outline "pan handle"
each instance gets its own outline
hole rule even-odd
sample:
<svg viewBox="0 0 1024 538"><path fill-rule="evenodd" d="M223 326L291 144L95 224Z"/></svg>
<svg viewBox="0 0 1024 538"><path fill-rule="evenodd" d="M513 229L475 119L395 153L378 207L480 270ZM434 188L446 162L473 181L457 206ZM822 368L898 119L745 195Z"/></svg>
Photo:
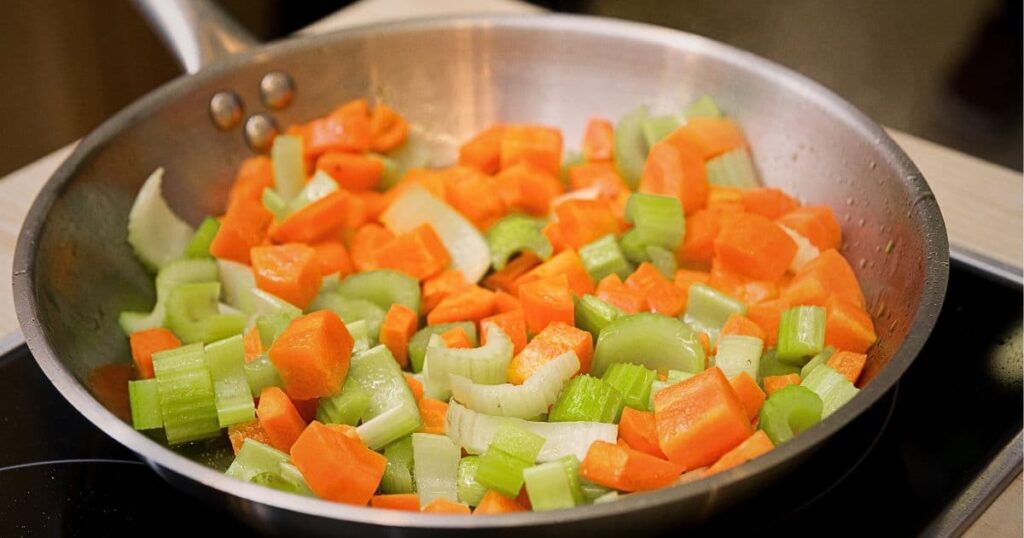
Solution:
<svg viewBox="0 0 1024 538"><path fill-rule="evenodd" d="M195 73L204 66L219 58L239 52L258 44L258 40L210 0L131 0L135 6L149 22L188 73Z"/></svg>

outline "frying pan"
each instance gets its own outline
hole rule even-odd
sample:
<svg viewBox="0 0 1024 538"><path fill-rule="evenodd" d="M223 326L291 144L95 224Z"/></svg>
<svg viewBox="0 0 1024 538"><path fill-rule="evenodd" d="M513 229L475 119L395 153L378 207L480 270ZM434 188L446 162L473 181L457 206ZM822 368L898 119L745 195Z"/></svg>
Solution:
<svg viewBox="0 0 1024 538"><path fill-rule="evenodd" d="M169 33L191 75L174 80L126 108L86 137L40 192L19 236L14 265L14 291L20 324L33 355L56 388L91 422L135 452L171 484L240 514L241 519L262 530L292 534L422 535L440 530L454 534L541 533L605 534L700 525L706 518L756 494L761 487L799 469L799 463L891 389L921 349L940 311L948 275L948 243L939 207L918 169L877 124L827 89L791 71L753 55L698 36L641 24L574 16L477 17L422 20L370 26L250 48L253 41L205 1L140 2ZM798 194L807 202L831 205L843 226L845 253L861 282L881 340L871 352L859 395L824 421L764 456L709 479L572 510L472 518L374 510L301 497L234 480L221 473L231 456L225 440L169 449L157 439L136 431L93 395L89 376L99 366L130 361L126 339L116 324L118 311L149 309L154 299L153 282L125 243L128 210L143 181L157 166L166 168L164 192L172 207L191 223L222 211L235 166L253 153L243 134L247 128L307 121L348 100L367 96L401 111L428 141L437 162L450 160L457 142L496 121L535 122L561 126L568 141L579 140L586 120L593 113L615 118L642 102L667 112L702 94L710 94L745 128L763 182ZM268 107L261 98L260 81L270 72L286 73L294 84L294 97L286 108ZM212 97L223 90L236 93L240 110L217 111L224 128L215 127L208 108ZM233 125L233 119L260 113L262 119ZM237 52L207 65L199 67L223 52Z"/></svg>

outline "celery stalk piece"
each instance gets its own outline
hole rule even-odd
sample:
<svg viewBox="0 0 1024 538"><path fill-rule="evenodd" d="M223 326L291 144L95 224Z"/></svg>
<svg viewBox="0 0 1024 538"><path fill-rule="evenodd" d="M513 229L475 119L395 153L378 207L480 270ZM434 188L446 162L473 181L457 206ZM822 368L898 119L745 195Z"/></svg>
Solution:
<svg viewBox="0 0 1024 538"><path fill-rule="evenodd" d="M811 243L809 239L797 232L786 226L779 224L780 227L797 244L797 252L790 264L789 269L791 272L795 273L820 255L820 250Z"/></svg>
<svg viewBox="0 0 1024 538"><path fill-rule="evenodd" d="M308 491L308 485L303 481L300 485L286 478L280 473L263 472L253 477L249 482L273 489L290 493L312 495L311 491L307 493L301 489L304 485Z"/></svg>
<svg viewBox="0 0 1024 538"><path fill-rule="evenodd" d="M260 289L254 287L249 290L252 300L253 310L252 314L256 316L281 313L287 314L292 319L302 315L302 310L282 299L274 295Z"/></svg>
<svg viewBox="0 0 1024 538"><path fill-rule="evenodd" d="M468 336L472 346L477 346L477 336L476 325L472 322L467 321L463 322L446 323L426 326L416 332L410 340L408 346L408 351L411 368L413 372L421 372L425 358L427 347L431 337L435 334L439 334L455 327L460 327L465 331Z"/></svg>
<svg viewBox="0 0 1024 538"><path fill-rule="evenodd" d="M757 379L763 347L763 342L760 338L740 335L727 335L720 338L717 344L716 365L729 378L744 372L748 373L753 379Z"/></svg>
<svg viewBox="0 0 1024 538"><path fill-rule="evenodd" d="M303 151L303 143L301 137L290 135L278 135L274 140L271 150L271 157L274 175L275 190L284 200L289 201L298 195L306 181Z"/></svg>
<svg viewBox="0 0 1024 538"><path fill-rule="evenodd" d="M664 115L662 116L656 116L647 118L643 124L643 132L645 141L648 148L652 147L663 139L670 133L675 130L680 126L680 121L675 115Z"/></svg>
<svg viewBox="0 0 1024 538"><path fill-rule="evenodd" d="M413 474L414 462L411 436L407 436L390 444L384 448L384 455L388 460L380 485L382 493L388 494L405 493L413 493L415 489L413 481Z"/></svg>
<svg viewBox="0 0 1024 538"><path fill-rule="evenodd" d="M616 443L618 428L613 424L590 422L573 422L553 423L528 421L512 418L490 416L469 410L456 401L450 401L446 424L446 432L449 437L471 454L481 454L487 449L499 428L506 424L512 424L544 437L546 441L537 457L537 461L553 461L571 454L580 459L584 458L591 444L598 440Z"/></svg>
<svg viewBox="0 0 1024 538"><path fill-rule="evenodd" d="M677 370L669 370L666 375L666 380L670 385L690 378L696 374L690 372L686 372Z"/></svg>
<svg viewBox="0 0 1024 538"><path fill-rule="evenodd" d="M643 243L641 236L634 230L630 230L622 235L619 241L619 246L623 254L631 264L640 264L644 262L650 261L647 251L647 245Z"/></svg>
<svg viewBox="0 0 1024 538"><path fill-rule="evenodd" d="M161 192L164 168L157 168L146 180L136 197L128 215L127 240L140 260L150 269L158 270L183 257L187 246L194 234L193 228L177 216L167 204Z"/></svg>
<svg viewBox="0 0 1024 538"><path fill-rule="evenodd" d="M390 270L374 270L350 275L339 283L337 293L344 297L369 301L386 312L392 304L399 303L409 308L419 314L420 300L420 288L419 283L416 279L402 273Z"/></svg>
<svg viewBox="0 0 1024 538"><path fill-rule="evenodd" d="M638 364L657 371L678 370L690 372L698 372L704 369L704 352L696 332L678 319L654 313L638 313L619 317L602 330L596 344L591 369L591 375L601 376L611 364L622 362Z"/></svg>
<svg viewBox="0 0 1024 538"><path fill-rule="evenodd" d="M558 399L549 412L548 417L548 422L564 422L587 421L611 423L617 422L624 406L622 394L614 387L598 378L587 375L582 375L572 379L563 390Z"/></svg>
<svg viewBox="0 0 1024 538"><path fill-rule="evenodd" d="M171 290L166 302L164 324L171 330L185 343L210 342L241 333L247 324L247 317L242 314L218 314L218 298L220 294L220 284L216 282L180 284Z"/></svg>
<svg viewBox="0 0 1024 538"><path fill-rule="evenodd" d="M633 268L620 248L613 234L609 234L581 247L578 253L590 277L596 282L613 273L625 279L632 272Z"/></svg>
<svg viewBox="0 0 1024 538"><path fill-rule="evenodd" d="M615 306L605 302L592 295L586 295L576 298L574 313L576 326L591 333L594 339L598 338L601 331L617 318L625 314L622 310Z"/></svg>
<svg viewBox="0 0 1024 538"><path fill-rule="evenodd" d="M378 186L379 190L385 191L396 185L400 180L404 172L399 162L395 159L385 155L371 153L367 156L382 163L382 171Z"/></svg>
<svg viewBox="0 0 1024 538"><path fill-rule="evenodd" d="M654 400L657 393L666 388L694 376L694 373L686 372L675 370L669 370L665 381L655 379L652 383L651 389L648 401L648 410L654 410Z"/></svg>
<svg viewBox="0 0 1024 538"><path fill-rule="evenodd" d="M357 321L346 323L346 327L354 341L353 352L360 352L365 351L373 347L373 340L369 333L369 326L365 320L357 320Z"/></svg>
<svg viewBox="0 0 1024 538"><path fill-rule="evenodd" d="M244 368L245 359L243 336L237 335L208 344L205 348L205 356L210 375L214 385L215 399L219 425L223 427L255 420L255 406Z"/></svg>
<svg viewBox="0 0 1024 538"><path fill-rule="evenodd" d="M368 334L373 342L377 341L381 325L386 314L382 308L373 302L363 299L346 297L337 292L330 292L316 297L307 309L308 313L324 309L333 311L346 323L351 323L356 321L363 320L367 323Z"/></svg>
<svg viewBox="0 0 1024 538"><path fill-rule="evenodd" d="M580 488L584 501L582 504L593 503L599 498L611 492L614 492L614 490L584 479L580 479Z"/></svg>
<svg viewBox="0 0 1024 538"><path fill-rule="evenodd" d="M649 115L649 108L645 105L641 105L623 116L616 125L614 131L614 163L620 175L631 189L635 189L641 176L649 148L645 139L643 126Z"/></svg>
<svg viewBox="0 0 1024 538"><path fill-rule="evenodd" d="M778 332L778 342L776 348L776 356L783 361L798 366L802 366L808 362L810 358L822 351L824 347L825 327L825 309L817 306L798 306L784 311L781 315Z"/></svg>
<svg viewBox="0 0 1024 538"><path fill-rule="evenodd" d="M287 491L307 496L314 496L305 479L297 467L290 463L280 463L280 476L291 487Z"/></svg>
<svg viewBox="0 0 1024 538"><path fill-rule="evenodd" d="M818 366L826 363L835 351L835 349L831 346L826 346L821 352L816 355L798 371L802 379L806 379L811 372Z"/></svg>
<svg viewBox="0 0 1024 538"><path fill-rule="evenodd" d="M462 458L459 463L458 474L458 500L472 507L477 506L486 492L486 488L476 480L476 476L479 466L479 457L475 456L468 456Z"/></svg>
<svg viewBox="0 0 1024 538"><path fill-rule="evenodd" d="M255 279L251 269L248 265L225 259L216 259L218 279L221 285L222 301L248 314L252 314L255 310L255 300L250 291L256 287Z"/></svg>
<svg viewBox="0 0 1024 538"><path fill-rule="evenodd" d="M505 383L508 365L513 356L513 347L509 338L499 326L485 321L483 328L487 336L487 343L481 347L450 349L442 345L428 346L424 362L424 384L425 394L431 398L446 400L451 396L451 375L460 375L478 384L493 385Z"/></svg>
<svg viewBox="0 0 1024 538"><path fill-rule="evenodd" d="M282 387L283 383L273 364L265 353L256 359L247 363L243 367L246 378L252 397L258 397L261 393L263 389L271 386Z"/></svg>
<svg viewBox="0 0 1024 538"><path fill-rule="evenodd" d="M196 343L178 348L153 354L153 363L156 376L161 414L168 443L176 444L217 435L220 430L214 388L204 355L203 344Z"/></svg>
<svg viewBox="0 0 1024 538"><path fill-rule="evenodd" d="M288 327L292 320L289 314L282 313L260 315L256 319L255 326L260 336L261 344L263 349L269 349L278 336Z"/></svg>
<svg viewBox="0 0 1024 538"><path fill-rule="evenodd" d="M166 302L171 290L179 284L216 281L218 273L217 264L210 260L195 260L187 259L170 263L158 272L155 280L156 296L156 302L150 313L122 311L119 316L119 324L124 332L129 335L137 331L163 326L166 309Z"/></svg>
<svg viewBox="0 0 1024 538"><path fill-rule="evenodd" d="M633 193L628 200L625 209L625 219L634 225L632 232L636 235L637 241L645 247L650 246L659 246L673 252L678 248L683 239L685 231L685 219L681 203L678 197L641 193Z"/></svg>
<svg viewBox="0 0 1024 538"><path fill-rule="evenodd" d="M341 279L339 273L335 272L328 275L323 276L320 288L317 294L335 292L340 286Z"/></svg>
<svg viewBox="0 0 1024 538"><path fill-rule="evenodd" d="M396 198L380 217L381 221L396 234L404 233L424 223L430 223L447 249L452 260L452 268L460 270L468 282L475 283L481 279L490 267L491 259L487 242L477 229L457 211L419 186L414 184Z"/></svg>
<svg viewBox="0 0 1024 538"><path fill-rule="evenodd" d="M450 439L442 435L416 433L411 435L414 458L416 464L415 475L415 486L418 493L421 508L436 498L442 497L454 502L458 502L458 469L461 451Z"/></svg>
<svg viewBox="0 0 1024 538"><path fill-rule="evenodd" d="M133 427L137 430L143 430L161 428L163 424L160 406L157 379L142 379L144 380L129 381L129 397Z"/></svg>
<svg viewBox="0 0 1024 538"><path fill-rule="evenodd" d="M239 451L225 473L229 476L242 480L248 481L262 473L281 474L281 465L289 463L289 455L253 439L245 438Z"/></svg>
<svg viewBox="0 0 1024 538"><path fill-rule="evenodd" d="M300 191L288 203L288 212L293 213L331 194L339 189L338 183L328 174L321 170L317 170L314 174L312 178L303 185Z"/></svg>
<svg viewBox="0 0 1024 538"><path fill-rule="evenodd" d="M760 183L751 158L746 148L741 147L726 152L705 162L705 168L708 183L717 186L747 189L757 188Z"/></svg>
<svg viewBox="0 0 1024 538"><path fill-rule="evenodd" d="M406 171L415 168L430 167L432 158L430 141L425 135L423 128L413 125L409 130L406 140L401 145L388 151L384 156L394 162L398 168L395 180L400 180ZM391 188L384 183L384 177L378 187L384 189Z"/></svg>
<svg viewBox="0 0 1024 538"><path fill-rule="evenodd" d="M698 117L721 117L722 113L717 105L711 97L707 95L703 95L685 107L682 112L684 117L687 119Z"/></svg>
<svg viewBox="0 0 1024 538"><path fill-rule="evenodd" d="M527 419L546 413L549 407L554 403L565 384L580 369L580 364L574 352L569 351L543 365L521 385L504 384L494 385L477 384L462 375L452 374L450 381L453 398L472 410L490 415L513 417Z"/></svg>
<svg viewBox="0 0 1024 538"><path fill-rule="evenodd" d="M273 214L273 219L278 222L283 221L289 214L289 202L282 197L277 191L269 187L264 189L261 195L261 204L269 211Z"/></svg>
<svg viewBox="0 0 1024 538"><path fill-rule="evenodd" d="M418 405L395 359L385 346L379 345L371 349L357 354L352 357L347 375L369 395L369 404L361 419L365 422L381 415L397 406L404 406L419 420Z"/></svg>
<svg viewBox="0 0 1024 538"><path fill-rule="evenodd" d="M640 410L649 410L649 405L651 388L657 373L640 365L625 363L615 363L608 368L602 377L603 381L620 392L625 405Z"/></svg>
<svg viewBox="0 0 1024 538"><path fill-rule="evenodd" d="M549 259L553 252L553 248L548 238L541 233L546 223L544 220L524 215L508 215L494 223L488 231L486 237L490 251L491 263L496 270L502 269L512 255L525 250L531 251L543 260Z"/></svg>
<svg viewBox="0 0 1024 538"><path fill-rule="evenodd" d="M581 465L579 460L574 455L568 455L558 460L564 467L569 483L570 491L573 497L575 505L584 505L587 501L583 493L581 484L580 469Z"/></svg>
<svg viewBox="0 0 1024 538"><path fill-rule="evenodd" d="M395 405L390 409L362 423L357 429L357 434L364 444L370 448L376 450L382 448L390 443L414 432L421 427L422 422L418 409L400 403Z"/></svg>
<svg viewBox="0 0 1024 538"><path fill-rule="evenodd" d="M545 511L574 508L577 504L565 466L560 462L550 462L537 465L523 470L523 476L530 502L534 511Z"/></svg>
<svg viewBox="0 0 1024 538"><path fill-rule="evenodd" d="M559 178L563 185L567 187L569 186L569 170L575 166L586 162L586 158L582 151L568 150L564 152L560 168Z"/></svg>
<svg viewBox="0 0 1024 538"><path fill-rule="evenodd" d="M509 423L498 428L487 450L499 450L511 456L531 464L536 461L537 457L546 441L544 438L535 433Z"/></svg>
<svg viewBox="0 0 1024 538"><path fill-rule="evenodd" d="M774 445L778 445L790 439L820 421L822 417L823 406L821 398L813 391L804 386L796 385L790 385L775 392L767 398L760 411L759 425L766 433Z"/></svg>
<svg viewBox="0 0 1024 538"><path fill-rule="evenodd" d="M856 395L860 391L847 378L826 364L822 364L817 367L801 382L801 386L811 390L821 398L822 404L822 418L828 417Z"/></svg>
<svg viewBox="0 0 1024 538"><path fill-rule="evenodd" d="M612 490L601 496L593 500L593 504L602 504L619 500L619 492Z"/></svg>
<svg viewBox="0 0 1024 538"><path fill-rule="evenodd" d="M731 314L745 314L746 310L745 304L704 284L696 283L689 286L687 308L683 318L686 323L698 331L707 333L713 342L717 340L719 331Z"/></svg>
<svg viewBox="0 0 1024 538"><path fill-rule="evenodd" d="M660 246L652 245L646 247L646 253L649 260L660 273L670 280L674 279L675 273L678 267L678 264L674 253Z"/></svg>
<svg viewBox="0 0 1024 538"><path fill-rule="evenodd" d="M351 377L347 377L339 394L319 399L316 417L320 422L327 424L344 424L352 426L356 426L369 407L370 399L369 393L363 389L361 385Z"/></svg>
<svg viewBox="0 0 1024 538"><path fill-rule="evenodd" d="M516 497L523 486L523 470L531 466L533 462L526 461L499 450L488 449L479 458L479 463L476 475L476 480L487 489L492 489L509 497Z"/></svg>
<svg viewBox="0 0 1024 538"><path fill-rule="evenodd" d="M764 377L786 375L796 373L801 373L801 368L782 361L777 358L775 347L764 351L760 360L759 369L759 381L763 381Z"/></svg>
<svg viewBox="0 0 1024 538"><path fill-rule="evenodd" d="M218 220L211 217L206 217L202 222L188 243L185 248L185 257L192 259L212 259L213 257L209 251L210 245L219 230L220 225Z"/></svg>

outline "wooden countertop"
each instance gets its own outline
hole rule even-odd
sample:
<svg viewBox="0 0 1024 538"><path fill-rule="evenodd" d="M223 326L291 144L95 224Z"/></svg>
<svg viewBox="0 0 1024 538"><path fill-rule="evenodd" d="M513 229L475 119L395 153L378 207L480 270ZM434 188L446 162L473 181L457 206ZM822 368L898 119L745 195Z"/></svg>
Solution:
<svg viewBox="0 0 1024 538"><path fill-rule="evenodd" d="M1024 184L1020 173L890 128L889 133L918 166L935 194L947 225L953 257L1002 270L1010 278L1021 273L1024 226L1022 203L1024 196ZM18 331L10 284L14 250L23 219L40 188L73 148L72 144L0 179L0 197L4 202L0 207L0 281L8 283L0 287L0 336ZM301 33L317 33L360 24L417 16L476 13L522 13L537 12L538 8L510 0L363 0L308 27ZM970 537L1022 536L1022 482L1019 476L967 532Z"/></svg>

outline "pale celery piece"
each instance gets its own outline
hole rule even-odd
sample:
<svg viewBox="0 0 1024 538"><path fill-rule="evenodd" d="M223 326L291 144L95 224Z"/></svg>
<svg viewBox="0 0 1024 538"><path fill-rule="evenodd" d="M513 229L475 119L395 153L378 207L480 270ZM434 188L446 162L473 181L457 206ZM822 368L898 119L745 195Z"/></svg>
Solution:
<svg viewBox="0 0 1024 538"><path fill-rule="evenodd" d="M574 501L577 506L585 504L587 501L582 490L580 471L581 463L575 456L570 455L559 459L558 462L562 464L564 468L569 481L569 485Z"/></svg>
<svg viewBox="0 0 1024 538"><path fill-rule="evenodd" d="M646 247L646 251L647 257L655 268L664 276L670 280L674 279L676 271L678 267L677 261L674 253L660 246L651 245Z"/></svg>
<svg viewBox="0 0 1024 538"><path fill-rule="evenodd" d="M571 184L569 179L570 169L577 165L586 163L586 156L580 151L575 151L569 150L564 152L560 168L559 178L563 184L567 187Z"/></svg>
<svg viewBox="0 0 1024 538"><path fill-rule="evenodd" d="M406 436L386 446L383 452L388 461L380 486L382 493L387 494L414 493L415 489L413 478L414 464L412 437Z"/></svg>
<svg viewBox="0 0 1024 538"><path fill-rule="evenodd" d="M358 320L349 323L345 323L347 329L354 340L353 353L365 351L373 347L375 339L370 336L368 323L364 320Z"/></svg>
<svg viewBox="0 0 1024 538"><path fill-rule="evenodd" d="M555 422L589 421L613 423L617 422L624 406L622 394L614 387L600 379L585 374L574 378L568 383L549 412L548 421Z"/></svg>
<svg viewBox="0 0 1024 538"><path fill-rule="evenodd" d="M318 170L313 176L288 203L288 212L293 213L335 192L339 189L338 183L328 174L322 170Z"/></svg>
<svg viewBox="0 0 1024 538"><path fill-rule="evenodd" d="M421 428L422 422L418 409L397 402L393 407L362 423L357 429L357 433L361 441L371 449L377 450Z"/></svg>
<svg viewBox="0 0 1024 538"><path fill-rule="evenodd" d="M156 376L161 414L167 439L170 444L176 444L217 435L220 431L214 388L204 355L204 348L201 342L153 354L153 365Z"/></svg>
<svg viewBox="0 0 1024 538"><path fill-rule="evenodd" d="M698 117L721 117L722 113L713 99L707 95L703 95L682 109L683 116L687 119Z"/></svg>
<svg viewBox="0 0 1024 538"><path fill-rule="evenodd" d="M506 423L497 429L487 450L480 456L475 478L481 485L510 497L517 495L523 484L523 469L532 466L546 441L543 437L510 423Z"/></svg>
<svg viewBox="0 0 1024 538"><path fill-rule="evenodd" d="M219 426L223 427L255 420L255 406L244 368L245 360L243 336L237 335L208 344L205 349L205 356L214 387Z"/></svg>
<svg viewBox="0 0 1024 538"><path fill-rule="evenodd" d="M584 504L589 503L593 503L597 499L615 490L606 487L584 479L580 479L580 487L584 500Z"/></svg>
<svg viewBox="0 0 1024 538"><path fill-rule="evenodd" d="M447 323L426 326L416 332L410 340L408 346L408 350L410 365L413 372L418 372L422 371L423 365L428 344L432 335L442 333L453 328L460 327L467 333L472 347L477 347L477 333L475 323L468 321L461 322Z"/></svg>
<svg viewBox="0 0 1024 538"><path fill-rule="evenodd" d="M612 363L623 362L639 364L656 371L679 370L690 372L698 372L704 369L704 352L696 332L678 319L654 313L639 313L619 317L602 330L596 344L591 369L591 375L601 376Z"/></svg>
<svg viewBox="0 0 1024 538"><path fill-rule="evenodd" d="M144 379L142 380L129 381L129 398L133 427L137 430L143 430L161 428L163 424L160 408L158 388L156 379Z"/></svg>
<svg viewBox="0 0 1024 538"><path fill-rule="evenodd" d="M248 314L252 314L255 310L255 298L249 291L256 288L255 279L251 268L247 265L227 259L217 259L217 276L221 285L221 298L227 304Z"/></svg>
<svg viewBox="0 0 1024 538"><path fill-rule="evenodd" d="M282 387L283 383L276 369L265 352L254 360L245 364L243 367L252 397L258 397L265 388L270 387Z"/></svg>
<svg viewBox="0 0 1024 538"><path fill-rule="evenodd" d="M261 202L265 209L271 212L275 221L279 222L284 220L289 214L289 202L285 199L273 188L268 187L263 190L261 197Z"/></svg>
<svg viewBox="0 0 1024 538"><path fill-rule="evenodd" d="M263 290L254 287L249 290L252 300L253 310L251 313L256 316L270 314L285 313L292 319L302 315L302 310L294 305L278 297Z"/></svg>
<svg viewBox="0 0 1024 538"><path fill-rule="evenodd" d="M746 314L746 305L740 301L701 283L694 283L689 287L687 307L684 317L684 322L698 331L707 333L713 342L717 341L718 333L731 314Z"/></svg>
<svg viewBox="0 0 1024 538"><path fill-rule="evenodd" d="M420 433L416 433L412 435L413 458L416 463L415 474L415 486L418 494L421 508L437 498L444 498L454 502L458 502L458 469L461 452L460 448L447 437L440 435Z"/></svg>
<svg viewBox="0 0 1024 538"><path fill-rule="evenodd" d="M644 135L644 124L649 116L649 108L645 105L641 105L623 116L616 125L614 131L614 163L620 175L631 189L635 189L641 176L649 148Z"/></svg>
<svg viewBox="0 0 1024 538"><path fill-rule="evenodd" d="M801 379L806 379L809 374L818 366L823 364L827 364L827 362L835 351L835 347L827 346L821 352L816 355L806 364L799 370L799 372Z"/></svg>
<svg viewBox="0 0 1024 538"><path fill-rule="evenodd" d="M636 364L624 363L614 363L606 370L602 378L605 383L619 391L622 396L625 405L639 410L648 410L652 384L657 378L655 371Z"/></svg>
<svg viewBox="0 0 1024 538"><path fill-rule="evenodd" d="M760 184L752 160L746 148L741 147L726 152L705 162L705 166L708 183L712 185L745 189L757 188Z"/></svg>
<svg viewBox="0 0 1024 538"><path fill-rule="evenodd" d="M486 492L486 488L476 480L476 476L479 465L479 457L475 456L468 456L462 458L459 463L458 474L458 500L472 507L477 506Z"/></svg>
<svg viewBox="0 0 1024 538"><path fill-rule="evenodd" d="M763 381L764 377L787 375L801 372L801 368L782 361L777 358L775 348L771 348L764 351L760 360L759 369L759 380Z"/></svg>
<svg viewBox="0 0 1024 538"><path fill-rule="evenodd" d="M291 315L283 313L270 314L262 315L256 318L255 326L260 337L262 348L269 350L275 340L282 334L292 321Z"/></svg>
<svg viewBox="0 0 1024 538"><path fill-rule="evenodd" d="M382 173L378 185L378 189L385 191L396 185L400 180L404 172L400 163L395 159L385 155L370 153L369 157L378 161L382 164ZM404 146L409 144L402 144Z"/></svg>
<svg viewBox="0 0 1024 538"><path fill-rule="evenodd" d="M316 419L326 424L344 424L352 426L356 426L369 407L370 395L361 385L348 375L339 394L320 398L318 404Z"/></svg>
<svg viewBox="0 0 1024 538"><path fill-rule="evenodd" d="M508 365L512 358L513 352L512 342L502 329L496 324L485 322L483 328L487 336L485 345L475 348L446 348L438 335L432 337L434 343L428 344L424 364L424 387L427 397L443 400L447 400L451 393L451 375L460 375L475 383L493 385L505 383Z"/></svg>
<svg viewBox="0 0 1024 538"><path fill-rule="evenodd" d="M377 306L385 312L394 304L402 304L418 314L420 305L420 286L417 280L403 273L391 270L373 270L350 275L339 283L337 293L344 297L369 301Z"/></svg>
<svg viewBox="0 0 1024 538"><path fill-rule="evenodd" d="M796 385L789 385L775 392L768 397L760 410L759 419L759 424L774 445L778 445L786 441L815 424L823 418L823 406L821 398L813 391L804 386Z"/></svg>
<svg viewBox="0 0 1024 538"><path fill-rule="evenodd" d="M784 311L781 316L779 324L776 354L780 360L798 366L803 366L810 358L824 350L825 324L825 309L818 306L798 306Z"/></svg>
<svg viewBox="0 0 1024 538"><path fill-rule="evenodd" d="M208 343L241 333L245 328L248 318L243 314L219 314L218 301L221 285L217 282L179 284L173 288L168 296L165 308L164 325L171 330L185 343L204 342Z"/></svg>
<svg viewBox="0 0 1024 538"><path fill-rule="evenodd" d="M543 260L549 259L553 252L553 248L547 237L543 235L542 231L546 223L543 219L517 214L507 216L494 223L488 231L486 236L491 256L491 262L495 270L502 270L510 257L517 253L524 251L530 251Z"/></svg>
<svg viewBox="0 0 1024 538"><path fill-rule="evenodd" d="M715 356L716 366L729 378L744 372L756 380L758 375L763 347L763 342L760 338L742 335L726 335L719 338L717 345L717 352Z"/></svg>
<svg viewBox="0 0 1024 538"><path fill-rule="evenodd" d="M523 469L523 477L533 510L538 511L545 511L572 508L577 504L573 494L569 478L564 465L559 462L550 462Z"/></svg>
<svg viewBox="0 0 1024 538"><path fill-rule="evenodd" d="M512 417L527 419L546 413L549 407L554 403L565 384L581 367L574 351L568 351L543 365L521 385L508 384L488 385L476 383L461 375L453 374L450 381L453 398L468 408L488 415Z"/></svg>
<svg viewBox="0 0 1024 538"><path fill-rule="evenodd" d="M289 201L296 197L302 189L305 182L305 168L302 138L298 136L288 135L278 135L274 140L271 150L271 158L273 167L275 190L284 200Z"/></svg>
<svg viewBox="0 0 1024 538"><path fill-rule="evenodd" d="M289 462L289 455L253 439L245 438L239 451L225 473L229 476L247 481L263 473L281 474L281 465Z"/></svg>
<svg viewBox="0 0 1024 538"><path fill-rule="evenodd" d="M390 410L397 405L404 406L419 418L417 403L395 359L385 346L379 345L369 350L356 354L352 358L347 375L369 394L370 401L362 418L364 423ZM418 425L410 431L418 429Z"/></svg>
<svg viewBox="0 0 1024 538"><path fill-rule="evenodd" d="M593 338L597 339L601 331L619 317L626 314L622 310L592 295L585 295L575 299L574 309L575 323L577 327L590 332Z"/></svg>
<svg viewBox="0 0 1024 538"><path fill-rule="evenodd" d="M661 391L695 375L694 373L678 371L679 370L669 370L665 382L657 379L653 381L651 388L650 396L648 402L648 410L654 410L655 406L654 403L656 395Z"/></svg>
<svg viewBox="0 0 1024 538"><path fill-rule="evenodd" d="M194 229L175 214L167 204L161 192L164 168L157 168L146 180L135 199L128 215L128 241L138 258L150 269L158 270L183 257L186 249L194 234Z"/></svg>
<svg viewBox="0 0 1024 538"><path fill-rule="evenodd" d="M581 247L578 253L590 277L597 283L609 275L616 274L621 278L626 278L633 270L633 266L626 258L613 234L608 234Z"/></svg>
<svg viewBox="0 0 1024 538"><path fill-rule="evenodd" d="M178 285L184 283L212 282L218 279L218 266L213 260L187 259L170 263L158 272L155 280L156 296L156 302L151 312L137 312L125 311L120 313L118 321L123 331L128 335L134 332L163 326L167 299L171 291Z"/></svg>
<svg viewBox="0 0 1024 538"><path fill-rule="evenodd" d="M685 231L685 219L681 202L678 197L643 193L633 193L628 200L625 209L625 219L635 226L626 236L632 236L637 244L645 249L650 246L658 246L673 252L678 248L683 239ZM623 238L628 244L630 240Z"/></svg>
<svg viewBox="0 0 1024 538"><path fill-rule="evenodd" d="M209 248L220 227L219 221L211 217L206 217L202 222L185 248L185 257L192 259L211 259L213 256L209 253Z"/></svg>
<svg viewBox="0 0 1024 538"><path fill-rule="evenodd" d="M381 325L386 314L385 310L373 302L363 299L346 297L336 291L322 294L317 296L306 310L310 312L327 309L335 313L346 323L351 323L356 321L363 320L367 323L368 334L375 343L379 334Z"/></svg>
<svg viewBox="0 0 1024 538"><path fill-rule="evenodd" d="M826 418L854 397L860 391L847 378L826 364L817 367L801 382L801 386L811 390L821 398L822 404L822 418Z"/></svg>
<svg viewBox="0 0 1024 538"><path fill-rule="evenodd" d="M643 132L645 141L648 148L652 147L663 139L680 126L680 121L675 115L661 115L647 118L643 124Z"/></svg>

